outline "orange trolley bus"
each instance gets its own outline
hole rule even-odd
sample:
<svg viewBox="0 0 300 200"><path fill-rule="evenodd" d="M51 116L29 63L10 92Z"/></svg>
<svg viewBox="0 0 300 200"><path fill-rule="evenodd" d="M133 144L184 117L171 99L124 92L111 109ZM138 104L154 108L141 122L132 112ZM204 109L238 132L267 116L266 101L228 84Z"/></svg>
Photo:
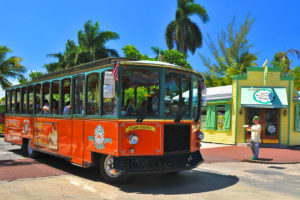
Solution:
<svg viewBox="0 0 300 200"><path fill-rule="evenodd" d="M99 166L100 174L106 181L115 182L122 180L130 174L145 173L172 173L193 168L199 165L203 160L200 151L200 141L205 136L200 131L200 126L199 122L201 106L201 84L202 76L198 72L167 63L154 61L140 61L124 58L107 58L42 76L27 84L13 86L6 88L5 117L5 142L21 145L27 152L29 156L33 157L40 152L46 153L62 157L68 160L73 164L84 167ZM118 73L112 74L113 68L118 66Z"/></svg>

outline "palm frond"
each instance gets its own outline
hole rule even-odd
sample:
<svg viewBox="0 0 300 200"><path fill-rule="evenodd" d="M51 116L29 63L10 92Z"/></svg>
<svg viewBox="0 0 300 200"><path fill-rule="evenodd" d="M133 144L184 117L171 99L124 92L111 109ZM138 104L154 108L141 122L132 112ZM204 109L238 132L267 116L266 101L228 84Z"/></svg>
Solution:
<svg viewBox="0 0 300 200"><path fill-rule="evenodd" d="M175 21L171 21L173 22L169 23L166 29L165 37L168 48L169 49L173 49L174 47L175 33L176 35L175 31L176 33L176 25Z"/></svg>
<svg viewBox="0 0 300 200"><path fill-rule="evenodd" d="M209 19L209 15L208 17L207 10L205 8L198 4L193 3L193 4L188 5L185 10L185 16L189 17L190 16L195 14L201 19L203 23L206 23Z"/></svg>

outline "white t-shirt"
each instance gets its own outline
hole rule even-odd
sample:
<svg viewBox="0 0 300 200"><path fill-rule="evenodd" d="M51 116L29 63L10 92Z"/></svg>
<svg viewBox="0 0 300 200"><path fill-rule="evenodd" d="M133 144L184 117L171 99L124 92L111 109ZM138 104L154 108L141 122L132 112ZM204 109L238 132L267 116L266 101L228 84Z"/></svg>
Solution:
<svg viewBox="0 0 300 200"><path fill-rule="evenodd" d="M257 142L261 142L260 141L261 125L260 124L256 125L253 125L251 128L251 141Z"/></svg>

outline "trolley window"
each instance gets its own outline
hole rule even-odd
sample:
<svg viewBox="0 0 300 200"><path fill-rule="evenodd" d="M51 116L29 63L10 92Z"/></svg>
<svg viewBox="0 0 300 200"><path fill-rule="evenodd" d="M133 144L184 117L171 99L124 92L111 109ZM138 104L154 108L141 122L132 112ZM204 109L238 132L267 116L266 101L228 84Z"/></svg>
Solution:
<svg viewBox="0 0 300 200"><path fill-rule="evenodd" d="M160 80L159 81L160 76L159 72L151 70L143 69L130 69L123 72L122 81L122 108L121 115L124 116L159 116L160 110L160 92L159 88Z"/></svg>
<svg viewBox="0 0 300 200"><path fill-rule="evenodd" d="M100 89L99 90L100 84L99 75L98 73L94 73L89 75L88 74L87 81L87 115L99 115L100 101L100 93L99 95Z"/></svg>

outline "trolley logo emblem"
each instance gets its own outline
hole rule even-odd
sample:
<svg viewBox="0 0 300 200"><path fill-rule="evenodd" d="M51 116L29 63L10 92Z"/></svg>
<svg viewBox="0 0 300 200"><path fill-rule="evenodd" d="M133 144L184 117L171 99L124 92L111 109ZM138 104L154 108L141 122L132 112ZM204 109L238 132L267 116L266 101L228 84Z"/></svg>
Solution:
<svg viewBox="0 0 300 200"><path fill-rule="evenodd" d="M95 136L89 136L88 139L90 141L94 141L94 145L97 149L101 149L105 148L105 143L109 143L112 144L112 139L110 138L105 138L104 131L103 127L100 125L99 125L95 128L94 135Z"/></svg>
<svg viewBox="0 0 300 200"><path fill-rule="evenodd" d="M22 133L29 134L31 133L30 123L29 120L24 120L23 122Z"/></svg>

